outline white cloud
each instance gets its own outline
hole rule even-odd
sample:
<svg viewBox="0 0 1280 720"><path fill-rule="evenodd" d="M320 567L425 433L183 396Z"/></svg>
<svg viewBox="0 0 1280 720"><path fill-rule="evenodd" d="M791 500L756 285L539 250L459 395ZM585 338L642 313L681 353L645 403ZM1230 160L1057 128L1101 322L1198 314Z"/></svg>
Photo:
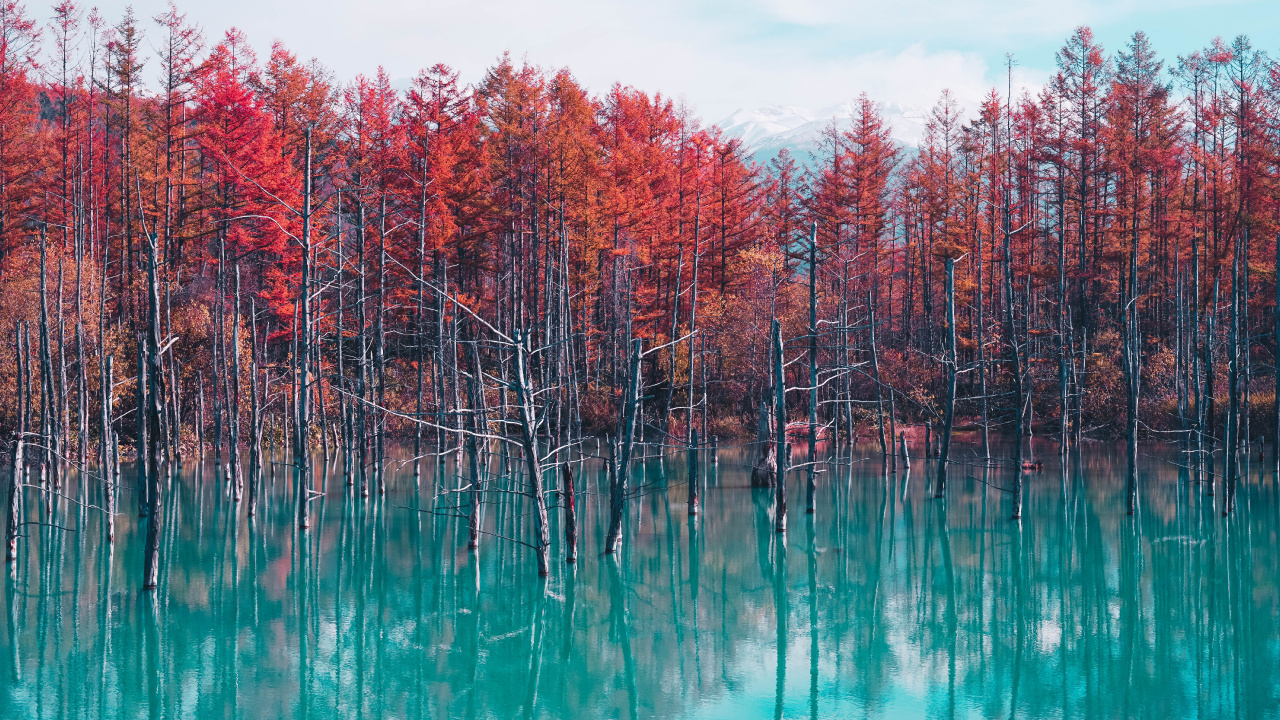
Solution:
<svg viewBox="0 0 1280 720"><path fill-rule="evenodd" d="M526 0L242 0L202 3L186 1L184 9L215 40L230 25L238 25L261 50L277 37L303 57L317 57L345 79L383 64L394 78L410 77L420 68L439 62L455 66L467 81L476 82L504 50L548 68L567 66L594 91L603 91L616 81L688 100L703 117L714 121L737 108L782 103L818 109L865 92L883 103L929 107L945 86L966 102L975 102L993 85L1004 86L999 60L1004 49L1021 52L1019 71L1025 82L1037 83L1053 64L1053 50L1076 24L1104 22L1169 5L1155 0L1041 0L877 1L803 0L557 0L553 2ZM165 0L106 0L101 11L112 22L130 1L141 19L161 12ZM27 2L31 11L48 16L48 10ZM1181 0L1181 6L1206 0Z"/></svg>

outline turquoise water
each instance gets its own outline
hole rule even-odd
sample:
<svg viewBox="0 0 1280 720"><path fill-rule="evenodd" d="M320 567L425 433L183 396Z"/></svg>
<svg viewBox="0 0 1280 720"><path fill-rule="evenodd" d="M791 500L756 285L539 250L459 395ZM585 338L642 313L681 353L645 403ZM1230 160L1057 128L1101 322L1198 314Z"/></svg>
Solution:
<svg viewBox="0 0 1280 720"><path fill-rule="evenodd" d="M408 467L394 471L386 497L361 498L331 470L309 534L294 531L291 488L282 469L254 520L238 512L210 465L173 479L159 592L140 593L143 532L130 511L120 516L115 549L105 550L99 513L65 504L46 517L30 502L28 534L0 601L0 718L513 718L1280 717L1279 497L1274 476L1253 466L1234 517L1225 518L1168 452L1152 448L1141 469L1141 513L1124 515L1123 450L1102 446L1059 468L1055 458L1029 479L1023 522L1011 523L1002 473L956 464L946 502L933 500L926 484L932 467L918 460L910 473L883 468L878 458L829 463L820 474L816 515L804 515L801 471L792 473L788 534L773 533L771 492L749 489L744 453L724 450L717 465L704 458L703 515L693 523L685 512L684 456L669 457L664 476L651 459L641 495L632 502L621 557L600 556L608 504L601 494L582 498L581 558L577 568L555 561L551 578L540 582L527 549L489 535L475 556L466 550L465 520L413 510L430 506L436 482L428 465L417 492ZM485 511L490 532L525 538L531 521L520 501L510 497ZM597 466L580 472L591 493L606 486ZM137 507L127 491L120 507Z"/></svg>

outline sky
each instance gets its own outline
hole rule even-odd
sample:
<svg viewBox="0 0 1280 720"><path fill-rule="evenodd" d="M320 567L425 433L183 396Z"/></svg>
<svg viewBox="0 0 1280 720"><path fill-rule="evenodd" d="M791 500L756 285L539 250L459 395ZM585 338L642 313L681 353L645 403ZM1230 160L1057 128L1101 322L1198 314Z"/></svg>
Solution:
<svg viewBox="0 0 1280 720"><path fill-rule="evenodd" d="M210 45L232 26L242 29L262 57L276 39L305 59L317 57L343 81L384 68L394 80L408 80L420 69L440 62L456 68L466 82L476 83L503 52L550 70L567 66L579 81L598 93L618 82L686 102L706 122L716 122L735 110L781 103L817 111L865 93L883 104L930 108L945 87L970 107L993 87L1005 87L1005 53L1013 54L1016 86L1033 88L1051 76L1055 52L1077 25L1089 25L1108 52L1123 46L1136 29L1145 31L1167 65L1219 37L1249 34L1255 46L1276 55L1280 48L1280 5L1274 0L955 0L505 0L186 0L177 7L202 28ZM168 0L104 0L97 5L107 22L115 23L130 3L139 19L163 12ZM47 19L52 2L25 0L29 14ZM147 21L147 32L157 44L160 30Z"/></svg>

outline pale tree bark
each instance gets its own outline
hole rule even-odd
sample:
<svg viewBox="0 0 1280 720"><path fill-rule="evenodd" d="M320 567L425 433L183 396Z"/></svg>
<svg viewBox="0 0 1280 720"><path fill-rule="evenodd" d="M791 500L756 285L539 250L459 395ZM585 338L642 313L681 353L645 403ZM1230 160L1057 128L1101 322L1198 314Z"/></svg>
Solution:
<svg viewBox="0 0 1280 720"><path fill-rule="evenodd" d="M1022 353L1017 336L1017 325L1014 306L1013 280L1009 197L1007 189L1004 197L1003 220L1004 309L1006 330L1013 368L1014 410L1015 414L1014 433L1015 442L1013 459L1014 471L1013 505L1011 519L1017 520L1021 519L1023 499L1023 477L1022 460L1024 421L1024 400Z"/></svg>
<svg viewBox="0 0 1280 720"><path fill-rule="evenodd" d="M955 259L948 256L945 260L945 282L947 325L947 356L945 362L947 377L944 423L941 433L935 490L935 498L945 497L950 449L954 420L957 384L957 371L955 293L954 269Z"/></svg>
<svg viewBox="0 0 1280 720"><path fill-rule="evenodd" d="M101 381L101 402L100 435L101 471L103 486L104 501L103 505L107 529L107 543L115 543L115 523L116 481L114 450L112 439L114 434L111 415L114 398L114 355L106 355Z"/></svg>
<svg viewBox="0 0 1280 720"><path fill-rule="evenodd" d="M616 444L616 455L611 449L610 470L611 479L610 496L610 521L605 544L605 552L611 554L616 553L620 546L622 521L624 516L636 420L637 408L639 401L641 380L640 376L643 341L634 338L629 360L627 383L620 409L620 434Z"/></svg>
<svg viewBox="0 0 1280 720"><path fill-rule="evenodd" d="M872 370L876 396L878 437L881 455L893 461L894 455L891 451L892 433L886 440L886 433L883 394L876 337L876 325L877 321L872 292L867 290L869 340L872 363ZM853 429L850 421L850 446L853 444Z"/></svg>
<svg viewBox="0 0 1280 720"><path fill-rule="evenodd" d="M467 414L469 429L466 439L466 449L471 477L471 490L469 494L468 523L468 549L473 550L478 549L481 520L481 504L485 481L480 463L477 434L487 432L487 422L482 411L484 390L482 367L474 339L468 346L472 358L473 368L467 379L469 401L472 407Z"/></svg>
<svg viewBox="0 0 1280 720"><path fill-rule="evenodd" d="M786 480L790 454L790 447L787 441L787 418L785 394L784 359L783 354L784 348L779 320L774 319L772 323L773 348L775 375L775 427L777 452L776 463L775 500L775 532L785 533L787 524L786 507Z"/></svg>
<svg viewBox="0 0 1280 720"><path fill-rule="evenodd" d="M148 522L144 561L144 589L155 589L158 585L159 567L160 535L164 504L161 498L163 486L161 482L162 449L161 445L162 399L164 395L160 347L160 328L156 238L151 234L148 238L148 272L149 302L147 342L147 442Z"/></svg>
<svg viewBox="0 0 1280 720"><path fill-rule="evenodd" d="M8 497L8 509L6 514L5 551L6 563L16 562L19 531L22 521L22 492L26 427L26 415L27 389L24 382L24 358L21 327L21 322L15 322L15 344L16 366L15 383L17 392L16 403L17 426L12 445L12 463L9 480Z"/></svg>
<svg viewBox="0 0 1280 720"><path fill-rule="evenodd" d="M522 332L515 335L515 389L523 453L525 457L529 488L528 495L534 504L534 545L539 576L549 575L549 549L550 541L547 509L538 439L538 414L530 385L527 363L527 339Z"/></svg>
<svg viewBox="0 0 1280 720"><path fill-rule="evenodd" d="M809 386L808 463L806 477L806 513L812 514L815 510L816 487L817 437L818 370L817 365L817 302L816 297L817 229L816 222L811 224L809 263L809 330L808 346Z"/></svg>
<svg viewBox="0 0 1280 720"><path fill-rule="evenodd" d="M310 527L310 513L309 508L311 492L308 435L310 424L309 401L310 363L311 289L311 231L312 177L311 159L312 131L308 126L305 136L305 166L303 182L302 231L302 271L300 293L301 312L297 323L298 347L295 355L297 392L295 398L294 445L294 479L297 497L297 522L299 528L305 529Z"/></svg>
<svg viewBox="0 0 1280 720"><path fill-rule="evenodd" d="M698 447L699 437L695 428L691 434L687 452L688 482L688 512L690 516L697 516L700 512Z"/></svg>

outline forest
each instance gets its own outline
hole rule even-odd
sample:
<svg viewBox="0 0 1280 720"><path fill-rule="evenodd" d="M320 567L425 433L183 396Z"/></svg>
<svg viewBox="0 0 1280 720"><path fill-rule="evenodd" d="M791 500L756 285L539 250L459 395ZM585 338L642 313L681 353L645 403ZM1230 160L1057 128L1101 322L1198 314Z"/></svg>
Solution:
<svg viewBox="0 0 1280 720"><path fill-rule="evenodd" d="M548 573L552 513L576 534L574 460L607 461L611 515L604 551L619 547L635 457L754 443L759 483L775 487L784 531L788 471L802 480L807 510L814 506L817 443L863 443L891 463L936 457L935 494L945 496L953 436L1011 476L1013 518L1020 516L1027 436L1049 438L1064 455L1085 442L1125 440L1129 513L1138 504L1138 440L1173 442L1231 514L1242 455L1277 441L1280 379L1280 66L1242 36L1165 62L1140 31L1122 48L1104 49L1084 26L1065 39L1050 81L1032 93L994 87L973 114L948 92L933 107L919 148L894 142L875 99L862 95L850 126L830 125L811 161L782 152L763 164L680 101L619 84L595 94L569 72L499 57L475 86L443 63L422 70L402 89L381 69L346 83L277 43L261 58L237 29L212 38L174 7L156 18L104 18L67 0L46 11L0 0L0 434L6 439L6 559L14 561L26 504L66 499L100 504L110 540L121 484L137 488L138 512L149 517L144 587L153 587L170 468L212 457L235 500L254 515L265 467L284 453L293 472L297 527L308 528L316 484L309 457L341 458L343 479L363 495L385 492L388 467L457 464L457 482L437 484L436 508L468 522L470 548L484 531L481 508L516 493L529 503L538 571ZM698 513L697 464L690 459L689 513ZM576 559L578 538L565 539L566 560Z"/></svg>

